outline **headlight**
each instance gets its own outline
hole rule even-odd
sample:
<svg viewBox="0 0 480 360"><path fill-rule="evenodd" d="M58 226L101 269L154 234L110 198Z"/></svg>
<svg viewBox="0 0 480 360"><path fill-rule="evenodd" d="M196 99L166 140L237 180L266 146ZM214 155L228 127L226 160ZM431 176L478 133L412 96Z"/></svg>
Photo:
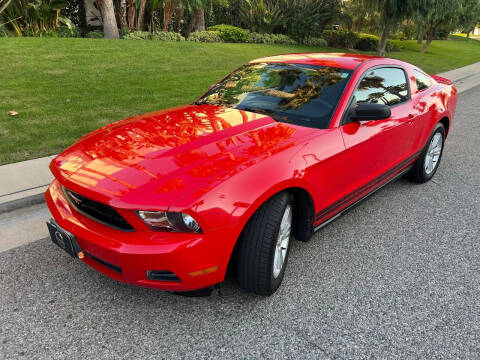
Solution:
<svg viewBox="0 0 480 360"><path fill-rule="evenodd" d="M189 215L185 213L181 213L158 211L138 211L139 216L148 226L154 230L159 231L180 232L201 233L202 231L199 225L194 218Z"/></svg>

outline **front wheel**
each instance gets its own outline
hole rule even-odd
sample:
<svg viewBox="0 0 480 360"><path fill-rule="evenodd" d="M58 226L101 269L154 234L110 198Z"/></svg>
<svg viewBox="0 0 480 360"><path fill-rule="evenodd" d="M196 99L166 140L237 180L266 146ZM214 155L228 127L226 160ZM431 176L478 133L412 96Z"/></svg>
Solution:
<svg viewBox="0 0 480 360"><path fill-rule="evenodd" d="M409 174L410 179L416 182L423 183L429 181L434 175L438 168L442 156L445 139L445 129L442 123L436 124L436 126L419 158L414 164L412 169Z"/></svg>
<svg viewBox="0 0 480 360"><path fill-rule="evenodd" d="M291 194L281 193L272 197L259 208L248 222L239 239L239 244L236 254L236 267L237 277L242 287L247 290L260 295L271 295L277 290L282 281L287 263L292 235L293 207L293 198Z"/></svg>

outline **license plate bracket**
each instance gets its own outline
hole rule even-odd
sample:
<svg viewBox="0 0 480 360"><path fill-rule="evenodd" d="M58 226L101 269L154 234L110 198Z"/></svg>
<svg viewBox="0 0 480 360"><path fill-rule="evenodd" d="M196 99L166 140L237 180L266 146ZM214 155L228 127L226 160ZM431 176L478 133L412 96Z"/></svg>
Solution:
<svg viewBox="0 0 480 360"><path fill-rule="evenodd" d="M75 258L79 256L77 255L81 250L80 246L76 240L75 236L61 227L51 218L47 223L48 228L52 242L68 253L71 256Z"/></svg>

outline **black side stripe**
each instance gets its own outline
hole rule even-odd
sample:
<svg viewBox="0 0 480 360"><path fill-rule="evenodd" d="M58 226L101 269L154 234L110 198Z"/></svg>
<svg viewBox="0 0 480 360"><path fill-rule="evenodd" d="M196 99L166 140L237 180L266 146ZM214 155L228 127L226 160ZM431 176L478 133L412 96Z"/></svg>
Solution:
<svg viewBox="0 0 480 360"><path fill-rule="evenodd" d="M334 203L316 214L315 219L315 223L319 220L328 215L349 202L373 188L382 182L401 170L412 162L417 159L421 152L419 151L386 172L349 194Z"/></svg>

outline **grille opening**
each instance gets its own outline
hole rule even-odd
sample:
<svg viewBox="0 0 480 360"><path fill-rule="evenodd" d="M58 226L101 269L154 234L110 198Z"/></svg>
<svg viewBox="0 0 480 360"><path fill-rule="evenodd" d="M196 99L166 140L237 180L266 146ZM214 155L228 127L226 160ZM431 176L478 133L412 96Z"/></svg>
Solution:
<svg viewBox="0 0 480 360"><path fill-rule="evenodd" d="M65 192L69 201L75 208L78 211L90 218L106 225L125 231L132 231L133 227L115 210L109 206L92 200L72 191L65 189Z"/></svg>
<svg viewBox="0 0 480 360"><path fill-rule="evenodd" d="M165 270L148 270L147 273L147 278L150 280L157 281L176 282L180 282L180 279L173 273L169 271Z"/></svg>

